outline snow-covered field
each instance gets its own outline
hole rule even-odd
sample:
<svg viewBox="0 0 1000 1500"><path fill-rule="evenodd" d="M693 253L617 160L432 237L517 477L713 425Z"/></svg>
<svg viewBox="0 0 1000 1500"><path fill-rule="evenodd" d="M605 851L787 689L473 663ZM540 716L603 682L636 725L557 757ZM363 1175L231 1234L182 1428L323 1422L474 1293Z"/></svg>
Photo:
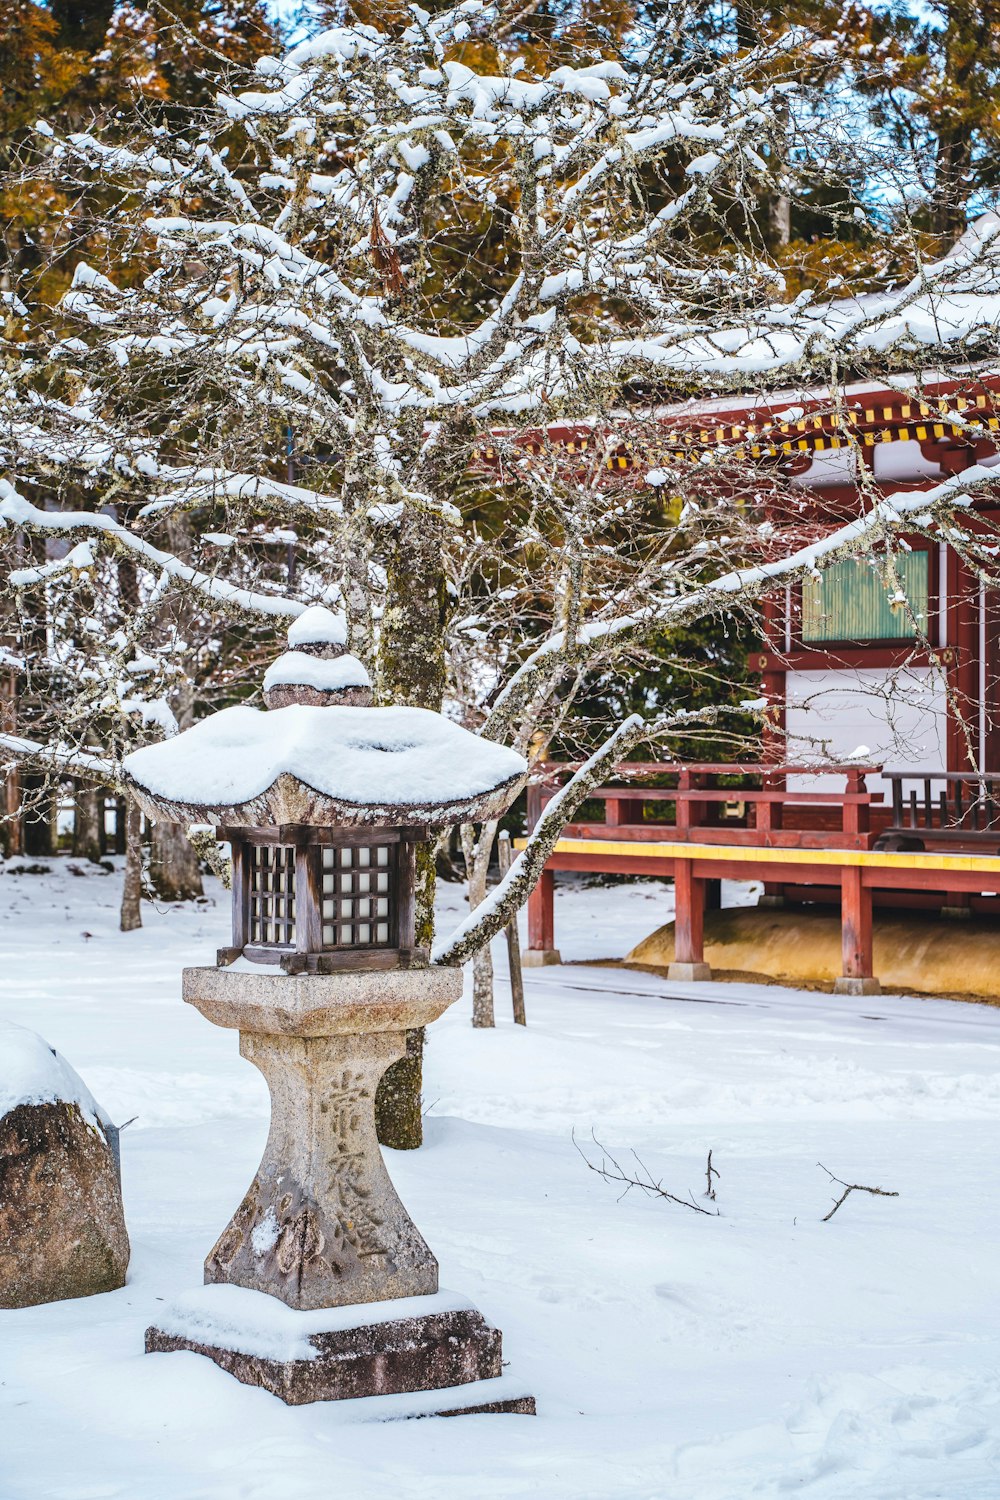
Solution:
<svg viewBox="0 0 1000 1500"><path fill-rule="evenodd" d="M327 1496L440 1500L743 1500L801 1494L813 1500L996 1500L1000 1492L1000 1197L997 1190L1000 1010L920 999L850 999L746 985L674 985L649 975L586 965L527 972L528 1030L513 1027L503 983L496 1032L474 1032L461 1005L433 1028L427 1055L427 1148L388 1157L401 1194L440 1259L442 1287L469 1295L503 1330L510 1367L538 1397L539 1416L348 1424L334 1404L291 1409L190 1354L144 1356L142 1334L161 1302L200 1282L202 1259L251 1179L266 1135L264 1081L238 1055L235 1034L215 1029L178 999L182 964L211 961L227 930L227 896L202 909L147 911L143 932L117 933L118 875L73 878L64 861L50 877L0 875L0 1015L40 1030L73 1064L115 1120L138 1116L121 1140L133 1258L128 1287L104 1297L0 1314L0 1500L326 1500ZM567 960L620 955L670 912L666 887L638 884L574 889L557 897L557 938ZM701 1194L709 1147L720 1172L717 1219L614 1190L585 1167L570 1138L592 1130L624 1159L632 1147L673 1192ZM845 1179L898 1189L898 1199L855 1195L825 1224L833 1192L817 1161ZM457 916L461 895L447 888L441 905Z"/></svg>

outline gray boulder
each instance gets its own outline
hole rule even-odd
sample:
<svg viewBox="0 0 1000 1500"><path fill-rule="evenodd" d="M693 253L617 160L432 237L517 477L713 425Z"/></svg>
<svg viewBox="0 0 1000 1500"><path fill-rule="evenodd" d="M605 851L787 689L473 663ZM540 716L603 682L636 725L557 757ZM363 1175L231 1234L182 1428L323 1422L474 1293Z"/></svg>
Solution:
<svg viewBox="0 0 1000 1500"><path fill-rule="evenodd" d="M0 1021L0 1308L22 1307L113 1290L124 1285L129 1255L117 1160L117 1133L74 1070L37 1033Z"/></svg>

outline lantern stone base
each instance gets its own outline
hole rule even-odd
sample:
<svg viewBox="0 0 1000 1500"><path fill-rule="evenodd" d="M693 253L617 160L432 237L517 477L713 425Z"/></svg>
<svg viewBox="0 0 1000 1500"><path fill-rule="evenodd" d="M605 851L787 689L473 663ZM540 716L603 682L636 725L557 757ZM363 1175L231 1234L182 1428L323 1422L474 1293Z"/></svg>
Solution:
<svg viewBox="0 0 1000 1500"><path fill-rule="evenodd" d="M267 1295L232 1286L213 1285L188 1294L162 1313L146 1334L146 1353L184 1350L204 1355L243 1383L264 1389L291 1406L319 1401L347 1401L350 1414L384 1420L437 1414L450 1415L477 1412L535 1414L535 1400L502 1373L501 1336L468 1301L447 1293L311 1312L294 1311Z"/></svg>
<svg viewBox="0 0 1000 1500"><path fill-rule="evenodd" d="M240 1030L240 1052L265 1075L271 1096L271 1124L263 1158L247 1193L205 1262L205 1285L163 1313L146 1333L146 1352L192 1351L204 1355L241 1381L264 1389L291 1405L319 1401L345 1402L367 1420L477 1411L534 1413L534 1400L501 1373L501 1336L468 1301L438 1291L438 1264L394 1190L376 1138L374 1108L378 1082L385 1069L406 1052L406 1030L434 1021L462 992L461 971L440 968L299 975L251 970L241 965L184 970L184 997L215 1024Z"/></svg>
<svg viewBox="0 0 1000 1500"><path fill-rule="evenodd" d="M433 1021L462 993L462 973L448 968L294 976L228 968L184 970L184 997L217 1025L239 1028L241 1053L265 1074L271 1097L271 1124L263 1159L243 1200L205 1262L205 1282L234 1285L270 1294L295 1309L319 1309L433 1294L438 1290L438 1263L395 1192L383 1161L375 1133L375 1096L383 1071L406 1052L405 1030Z"/></svg>

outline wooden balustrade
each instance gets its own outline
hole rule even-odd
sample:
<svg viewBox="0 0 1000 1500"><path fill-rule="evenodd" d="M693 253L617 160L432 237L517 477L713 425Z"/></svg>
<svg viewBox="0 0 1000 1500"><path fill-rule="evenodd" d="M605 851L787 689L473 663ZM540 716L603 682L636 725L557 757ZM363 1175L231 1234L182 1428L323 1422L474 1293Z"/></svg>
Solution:
<svg viewBox="0 0 1000 1500"><path fill-rule="evenodd" d="M616 783L592 790L588 800L604 803L604 821L577 819L566 828L566 837L609 838L636 843L664 837L690 841L766 847L869 848L874 837L871 812L878 809L880 828L889 820L882 798L866 789L865 775L877 773L877 767L826 768L756 764L684 763L623 763L616 771ZM528 825L533 829L544 806L576 766L548 761L536 770L528 790ZM788 777L818 774L844 778L844 791L798 791L787 788ZM646 816L655 807L666 813L666 818ZM653 779L672 785L640 785Z"/></svg>
<svg viewBox="0 0 1000 1500"><path fill-rule="evenodd" d="M1000 775L969 773L903 773L885 773L891 785L891 823L879 839L880 847L918 849L931 845L957 848L987 845L1000 850Z"/></svg>

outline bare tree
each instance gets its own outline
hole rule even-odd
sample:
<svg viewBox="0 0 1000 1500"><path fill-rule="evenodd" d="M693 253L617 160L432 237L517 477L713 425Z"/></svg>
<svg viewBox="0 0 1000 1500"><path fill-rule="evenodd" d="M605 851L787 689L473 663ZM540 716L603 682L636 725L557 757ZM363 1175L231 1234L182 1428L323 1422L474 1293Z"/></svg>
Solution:
<svg viewBox="0 0 1000 1500"><path fill-rule="evenodd" d="M407 27L338 26L220 86L215 103L172 137L137 114L115 140L39 126L39 157L24 168L100 205L107 262L81 265L57 309L41 305L28 282L10 289L0 394L0 521L12 546L56 544L9 575L22 600L46 600L46 625L14 640L39 689L33 735L54 768L97 740L111 771L137 738L170 731L185 694L195 713L252 687L276 629L316 598L341 603L354 650L373 669L379 700L449 708L484 735L536 752L564 728L588 676L624 670L656 639L711 617L749 616L766 596L846 555L868 554L891 589L901 529L944 535L986 571L995 555L966 502L995 488L995 471L973 468L919 497L862 495L857 514L828 535L775 524L771 500L787 486L787 465L756 472L746 456L715 462L665 441L659 402L687 400L697 424L719 392L822 382L835 407L845 378L888 369L919 399L924 371L941 358L996 359L997 225L981 226L935 266L920 262L901 285L837 299L835 283L792 298L753 227L779 172L783 198L865 173L885 181L882 143L849 138L850 101L810 83L816 51L794 33L730 54L701 40L682 4L619 48L599 35L570 62L533 75L510 51L491 11L469 0L432 17L417 9ZM566 817L631 747L689 724L677 702L613 728L556 800L497 890L485 896L494 826L464 834L474 912L437 953L443 963L480 957L476 1000L482 1020L489 1000L487 945L525 899ZM907 215L884 225L845 190L829 212L905 243ZM621 441L633 443L639 483L614 482ZM429 923L434 857L423 857L423 923ZM580 433L574 445L549 440L556 423Z"/></svg>

